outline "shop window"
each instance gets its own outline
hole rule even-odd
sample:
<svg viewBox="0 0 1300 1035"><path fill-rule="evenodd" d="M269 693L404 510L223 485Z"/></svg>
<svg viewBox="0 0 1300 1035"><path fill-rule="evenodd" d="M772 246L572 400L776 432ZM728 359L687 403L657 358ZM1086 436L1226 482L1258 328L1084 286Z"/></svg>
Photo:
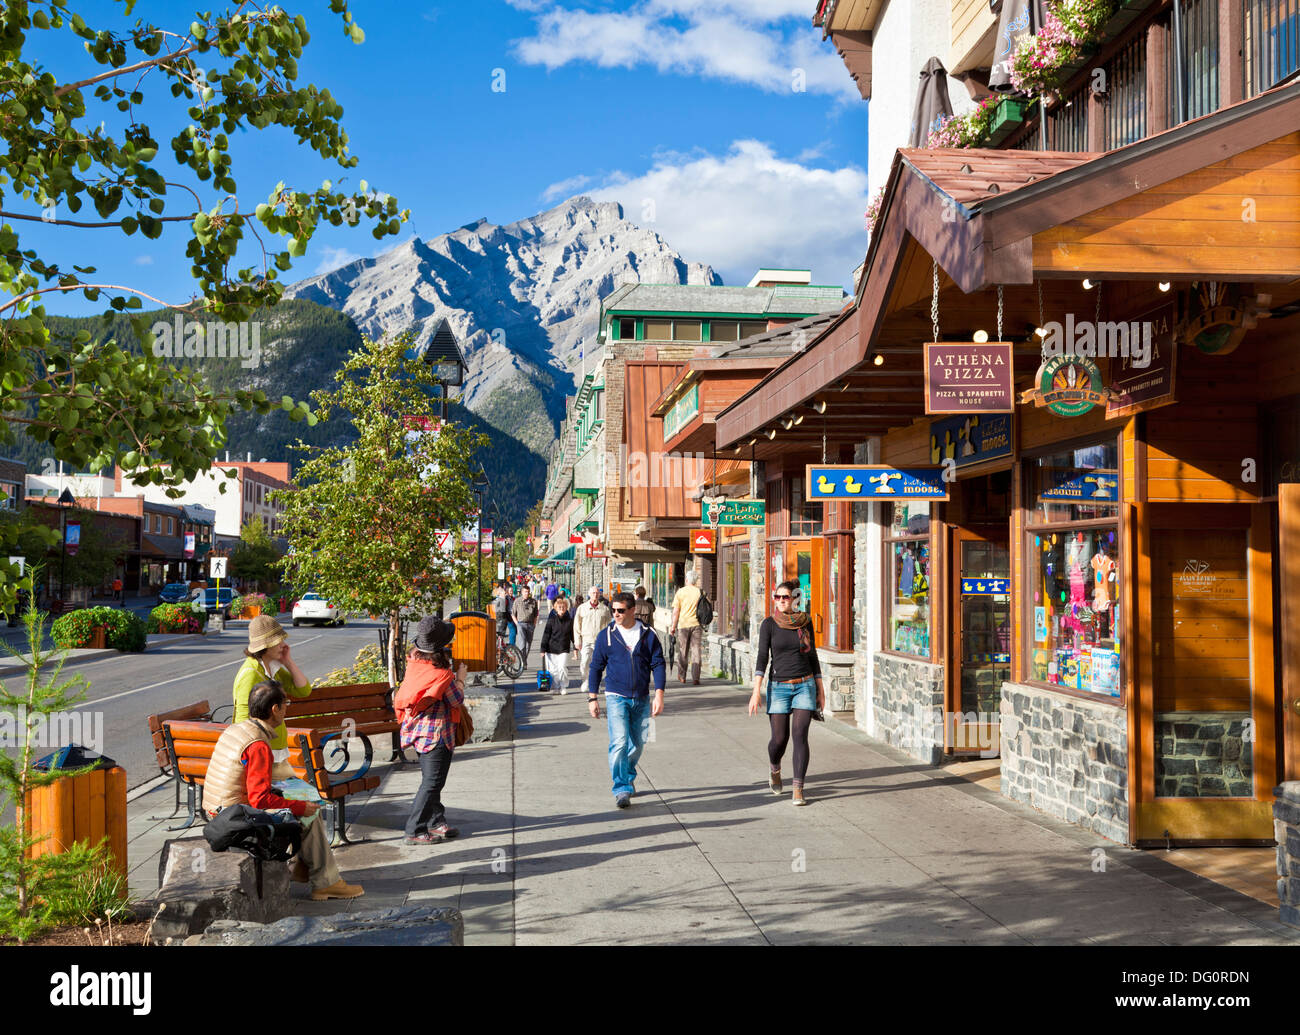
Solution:
<svg viewBox="0 0 1300 1035"><path fill-rule="evenodd" d="M1030 462L1029 490L1033 496L1026 570L1031 583L1029 674L1033 681L1118 700L1121 691L1120 662L1121 581L1117 516L1119 495L1118 448L1113 441L1040 457Z"/></svg>
<svg viewBox="0 0 1300 1035"><path fill-rule="evenodd" d="M1241 0L1244 7L1245 38L1244 71L1247 96L1253 96L1277 84L1295 74L1300 67L1300 12L1294 0Z"/></svg>
<svg viewBox="0 0 1300 1035"><path fill-rule="evenodd" d="M826 543L826 573L827 585L825 646L837 649L840 645L840 633L839 610L840 594L839 589L840 573L841 543L843 536L829 536Z"/></svg>
<svg viewBox="0 0 1300 1035"><path fill-rule="evenodd" d="M722 551L722 558L719 566L720 574L715 600L717 615L717 631L722 635L731 635L734 618L734 572L736 552L734 548L728 548Z"/></svg>
<svg viewBox="0 0 1300 1035"><path fill-rule="evenodd" d="M744 558L736 566L736 578L732 597L734 613L733 635L743 639L748 639L750 635L750 586L751 572L748 551L748 547L737 549L737 556Z"/></svg>
<svg viewBox="0 0 1300 1035"><path fill-rule="evenodd" d="M821 535L823 531L823 514L824 504L820 502L807 502L804 498L804 485L802 479L795 477L789 483L789 536L800 537Z"/></svg>
<svg viewBox="0 0 1300 1035"><path fill-rule="evenodd" d="M889 507L885 543L886 552L885 647L892 651L927 658L931 656L931 609L930 504L926 502L896 503Z"/></svg>
<svg viewBox="0 0 1300 1035"><path fill-rule="evenodd" d="M619 340L635 340L635 319L631 318L620 318L617 322Z"/></svg>
<svg viewBox="0 0 1300 1035"><path fill-rule="evenodd" d="M1106 67L1105 148L1111 150L1144 138L1146 134L1146 34L1138 34Z"/></svg>
<svg viewBox="0 0 1300 1035"><path fill-rule="evenodd" d="M676 320L674 324L674 333L673 340L696 342L701 341L702 325L701 320Z"/></svg>
<svg viewBox="0 0 1300 1035"><path fill-rule="evenodd" d="M6 482L0 482L0 510L6 510L13 511L17 510L17 501L20 496L20 486L18 483Z"/></svg>
<svg viewBox="0 0 1300 1035"><path fill-rule="evenodd" d="M668 320L645 319L644 324L644 338L648 341L672 341L672 322Z"/></svg>
<svg viewBox="0 0 1300 1035"><path fill-rule="evenodd" d="M738 332L739 326L737 321L725 321L713 320L710 326L710 338L712 343L721 343L736 342L739 336Z"/></svg>

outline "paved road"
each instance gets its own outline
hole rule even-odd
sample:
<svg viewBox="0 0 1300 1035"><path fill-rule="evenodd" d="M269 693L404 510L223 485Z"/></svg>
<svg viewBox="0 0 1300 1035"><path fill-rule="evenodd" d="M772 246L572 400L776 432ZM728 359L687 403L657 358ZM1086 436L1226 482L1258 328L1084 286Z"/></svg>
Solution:
<svg viewBox="0 0 1300 1035"><path fill-rule="evenodd" d="M84 676L91 686L78 709L103 725L103 752L128 771L128 787L134 787L159 775L146 723L146 716L206 699L215 707L230 701L235 672L244 659L242 653L247 644L246 622L235 622L223 633L202 639L178 638L177 643L140 654L115 654L67 668L64 674ZM311 680L338 667L350 666L361 646L377 642L377 621L351 622L344 628L302 627L288 630L295 659Z"/></svg>

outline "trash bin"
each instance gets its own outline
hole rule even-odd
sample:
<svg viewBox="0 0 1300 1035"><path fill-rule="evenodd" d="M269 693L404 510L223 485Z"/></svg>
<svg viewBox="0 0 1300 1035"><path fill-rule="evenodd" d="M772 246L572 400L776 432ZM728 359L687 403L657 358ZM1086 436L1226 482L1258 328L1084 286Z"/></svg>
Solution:
<svg viewBox="0 0 1300 1035"><path fill-rule="evenodd" d="M448 620L456 627L456 636L452 643L452 657L454 667L464 662L469 672L495 672L497 663L496 654L496 624L494 619L484 612L472 611L463 611L452 614Z"/></svg>
<svg viewBox="0 0 1300 1035"><path fill-rule="evenodd" d="M75 842L93 845L107 837L110 864L125 881L127 874L127 832L126 771L108 758L94 754L77 745L71 745L39 760L35 767L43 769L74 769L95 763L99 767L81 776L61 778L52 784L30 790L25 799L26 814L25 829L28 836L44 838L28 850L29 857L64 853Z"/></svg>

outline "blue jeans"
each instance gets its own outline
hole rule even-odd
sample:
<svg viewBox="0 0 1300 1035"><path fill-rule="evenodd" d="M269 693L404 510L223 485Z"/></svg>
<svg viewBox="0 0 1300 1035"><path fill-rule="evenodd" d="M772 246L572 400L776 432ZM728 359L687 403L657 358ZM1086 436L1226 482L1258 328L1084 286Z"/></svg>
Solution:
<svg viewBox="0 0 1300 1035"><path fill-rule="evenodd" d="M512 646L516 645L517 629L516 624L512 621L508 623L508 643Z"/></svg>
<svg viewBox="0 0 1300 1035"><path fill-rule="evenodd" d="M650 725L651 701L649 696L630 698L612 694L605 695L609 736L609 760L614 796L633 793L636 774L636 766L649 735Z"/></svg>

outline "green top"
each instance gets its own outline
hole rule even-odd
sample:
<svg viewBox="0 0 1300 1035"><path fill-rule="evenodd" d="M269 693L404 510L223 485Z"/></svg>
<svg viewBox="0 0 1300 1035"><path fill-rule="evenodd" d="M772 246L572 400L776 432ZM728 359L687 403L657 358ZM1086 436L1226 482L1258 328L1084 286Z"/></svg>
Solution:
<svg viewBox="0 0 1300 1035"><path fill-rule="evenodd" d="M311 691L310 685L295 686L289 670L282 666L275 676L268 677L266 670L258 659L249 657L237 672L234 684L234 724L246 721L249 717L248 704L251 691L256 684L269 678L273 678L283 686L287 694L293 698L307 698ZM273 751L287 748L287 727L283 723L274 730L270 745Z"/></svg>

